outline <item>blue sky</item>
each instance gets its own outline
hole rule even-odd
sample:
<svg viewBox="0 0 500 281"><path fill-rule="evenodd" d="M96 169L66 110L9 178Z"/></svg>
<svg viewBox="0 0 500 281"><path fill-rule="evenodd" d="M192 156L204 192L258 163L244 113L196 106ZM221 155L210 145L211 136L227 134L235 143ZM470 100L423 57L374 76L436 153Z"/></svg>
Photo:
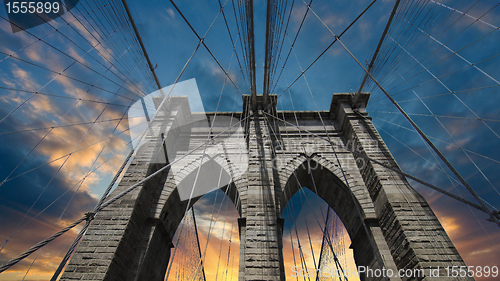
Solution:
<svg viewBox="0 0 500 281"><path fill-rule="evenodd" d="M7 180L0 187L0 244L58 197L64 196L12 237L0 254L1 262L11 258L50 234L59 219L56 230L92 208L130 149L126 111L142 94L149 94L156 89L137 48L123 13L120 1L94 2L80 1L76 7L52 22L12 34L5 9L0 8L0 103L0 143L0 181ZM500 129L498 106L500 23L498 2L491 0L469 1L403 1L375 64L373 75L407 112L491 208L500 206L500 152L498 148ZM336 34L340 34L371 1L332 1L314 0L273 93L281 95L277 110L328 110L333 92L356 92L365 73L337 42L286 92L287 86L333 42L334 37L315 14ZM206 111L214 111L222 91L220 111L240 111L242 104L240 93L249 94L238 65L218 1L177 1L176 4L201 37L213 25L205 38L206 45L232 78L240 91L233 86L205 48L200 46L178 81L195 78ZM374 123L403 171L471 200L474 200L430 150L373 82L368 82L362 90L372 92L368 109ZM199 43L197 38L169 1L132 1L128 2L157 74L163 87L173 84ZM427 199L468 265L492 265L500 259L500 230L487 220L486 215L416 183L411 183ZM364 66L370 61L395 1L378 0L343 37L342 41ZM257 93L262 94L265 34L265 1L254 1ZM73 233L45 249L31 271L28 280L36 280L53 270L71 239ZM303 1L295 1L278 66L279 72L307 8ZM11 272L0 275L0 280L14 280L23 275L34 257L30 257ZM234 41L238 42L232 1L222 2ZM237 42L236 52L241 60L242 52Z"/></svg>

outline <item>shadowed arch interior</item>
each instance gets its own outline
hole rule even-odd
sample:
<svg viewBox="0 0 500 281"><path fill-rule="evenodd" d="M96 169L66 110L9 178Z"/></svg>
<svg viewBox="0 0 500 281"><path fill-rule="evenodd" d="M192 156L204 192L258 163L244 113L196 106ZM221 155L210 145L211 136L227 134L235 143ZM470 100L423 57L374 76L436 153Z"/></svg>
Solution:
<svg viewBox="0 0 500 281"><path fill-rule="evenodd" d="M184 216L184 211L192 207L199 199L203 197L202 195L195 197L190 200L181 200L177 188L171 194L167 200L164 206L160 217L162 222L166 228L171 230L168 233L170 237L173 237L177 228ZM239 203L239 194L235 184L232 182L229 184L219 188L221 190L226 194L233 203L239 214L241 217L241 206Z"/></svg>
<svg viewBox="0 0 500 281"><path fill-rule="evenodd" d="M346 229L352 242L350 248L352 248L354 253L354 258L357 266L368 266L372 267L376 262L376 258L374 254L376 251L369 243L370 238L364 229L362 224L365 219L363 214L358 213L362 210L360 205L346 185L330 170L311 159L308 159L298 166L288 179L283 189L283 196L280 203L283 211L286 205L293 195L299 191L302 187L306 187L316 194L330 206L340 218Z"/></svg>
<svg viewBox="0 0 500 281"><path fill-rule="evenodd" d="M191 206L179 224L173 237L172 241L177 249L172 249L170 259L168 263L167 274L164 280L178 280L189 277L189 280L215 280L229 277L234 278L238 273L239 249L238 224L239 214L223 189L218 189L210 192L202 196ZM199 279L203 271L204 279Z"/></svg>
<svg viewBox="0 0 500 281"><path fill-rule="evenodd" d="M343 224L340 219L324 200L323 200L308 188L303 187L290 199L282 214L284 220L283 241L284 263L287 277L301 277L301 274L307 274L311 270L316 268L321 270L318 277L323 281L323 278L336 277L336 275L328 275L334 272L338 272L341 268L350 272L349 279L356 274L352 250L347 249L351 243ZM334 253L339 263L334 262ZM329 271L324 271L327 267Z"/></svg>
<svg viewBox="0 0 500 281"><path fill-rule="evenodd" d="M151 231L150 235L148 250L140 261L142 265L137 276L141 280L157 280L157 276L164 276L170 259L170 249L174 246L172 240L178 227L185 215L185 211L192 207L203 195L191 198L191 200L181 200L177 186L168 194L168 189L163 189L165 194L159 195L167 197L161 209L160 219L156 223L156 227ZM231 199L238 212L241 216L241 207L239 203L239 193L235 184L231 181L230 183L219 188ZM193 178L196 174L198 169L195 169L183 179L194 184ZM220 169L224 169L220 165L216 164ZM212 169L215 162L211 161ZM171 180L166 181L170 183L175 182ZM170 172L168 177L173 178ZM200 184L204 184L202 181Z"/></svg>

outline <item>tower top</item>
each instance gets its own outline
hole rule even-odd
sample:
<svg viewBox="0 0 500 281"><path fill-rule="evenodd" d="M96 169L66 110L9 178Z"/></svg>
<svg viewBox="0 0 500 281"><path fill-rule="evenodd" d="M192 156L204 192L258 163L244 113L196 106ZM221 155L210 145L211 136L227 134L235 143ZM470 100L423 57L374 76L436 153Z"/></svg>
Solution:
<svg viewBox="0 0 500 281"><path fill-rule="evenodd" d="M340 105L341 107L341 104L349 104L352 108L363 109L361 108L366 108L368 101L370 97L370 93L366 92L363 92L358 95L360 95L356 104L352 104L354 103L354 97L352 93L333 93L330 109L330 112L335 113L339 112L338 111Z"/></svg>

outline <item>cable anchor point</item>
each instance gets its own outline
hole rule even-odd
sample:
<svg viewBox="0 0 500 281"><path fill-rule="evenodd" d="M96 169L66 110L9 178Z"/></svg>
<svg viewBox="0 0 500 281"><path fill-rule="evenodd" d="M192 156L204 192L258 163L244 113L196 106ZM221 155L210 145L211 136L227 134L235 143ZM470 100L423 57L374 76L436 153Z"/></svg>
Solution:
<svg viewBox="0 0 500 281"><path fill-rule="evenodd" d="M491 213L490 218L487 219L487 221L492 222L494 222L493 216L497 218L498 219L500 219L500 212L495 210L494 209Z"/></svg>
<svg viewBox="0 0 500 281"><path fill-rule="evenodd" d="M89 212L85 213L85 220L88 221L92 221L95 217L96 213L92 212Z"/></svg>

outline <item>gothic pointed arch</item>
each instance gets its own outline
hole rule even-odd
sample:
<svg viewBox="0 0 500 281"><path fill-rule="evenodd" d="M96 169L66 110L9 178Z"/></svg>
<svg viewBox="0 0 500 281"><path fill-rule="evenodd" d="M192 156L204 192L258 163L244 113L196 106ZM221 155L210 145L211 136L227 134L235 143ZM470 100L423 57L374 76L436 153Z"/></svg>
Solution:
<svg viewBox="0 0 500 281"><path fill-rule="evenodd" d="M240 215L241 209L238 189L233 181L229 178L229 183L222 186L212 185L218 181L220 184L222 176L229 177L228 172L211 158L203 164L189 168L190 173L182 177L181 181L176 184L175 176L172 170L169 174L156 206L152 211L157 219L155 228L147 239L147 245L144 259L140 263L140 267L137 276L138 280L155 280L159 277L164 276L170 259L170 250L174 245L172 240L178 227L185 215L186 210L188 210L204 195L212 190L219 189L223 191L229 198ZM206 192L202 193L198 193L194 196L186 198L185 196L193 189L205 187L203 186L210 185ZM189 189L187 194L184 190L184 195L180 195L180 187ZM210 173L216 171L217 181L214 181Z"/></svg>
<svg viewBox="0 0 500 281"><path fill-rule="evenodd" d="M290 173L283 187L283 197L281 202L281 206L285 206L295 193L304 187L309 189L316 194L328 204L340 218L346 229L352 242L351 247L354 252L354 258L357 265L374 268L388 267L395 268L394 264L389 263L380 266L379 261L382 261L380 251L389 248L382 237L382 239L375 237L374 232L380 232L374 212L373 204L369 200L369 196L366 190L363 192L360 186L356 187L351 185L347 186L341 177L347 171L342 171L339 167L332 165L325 167L317 162L327 163L318 156L309 157L303 156L288 164L295 166L295 170L289 169ZM349 176L354 179L354 174ZM355 193L351 190L357 190ZM349 180L348 174L346 177Z"/></svg>

